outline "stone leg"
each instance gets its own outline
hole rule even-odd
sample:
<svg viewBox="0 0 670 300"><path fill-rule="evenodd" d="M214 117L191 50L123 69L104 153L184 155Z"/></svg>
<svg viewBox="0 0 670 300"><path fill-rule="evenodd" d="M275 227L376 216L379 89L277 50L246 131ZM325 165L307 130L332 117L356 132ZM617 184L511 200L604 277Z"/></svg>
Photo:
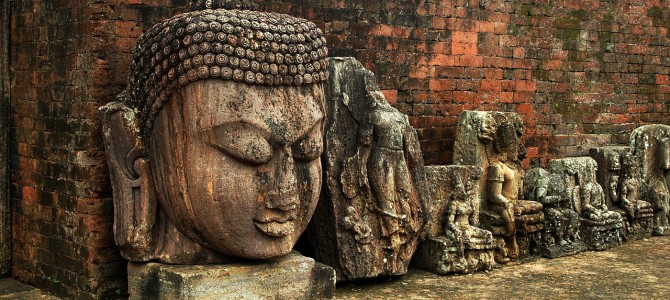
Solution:
<svg viewBox="0 0 670 300"><path fill-rule="evenodd" d="M333 269L294 252L283 257L264 261L258 261L220 265L169 265L157 263L128 263L128 278L130 299L325 299L329 299L334 296L335 286L335 273Z"/></svg>

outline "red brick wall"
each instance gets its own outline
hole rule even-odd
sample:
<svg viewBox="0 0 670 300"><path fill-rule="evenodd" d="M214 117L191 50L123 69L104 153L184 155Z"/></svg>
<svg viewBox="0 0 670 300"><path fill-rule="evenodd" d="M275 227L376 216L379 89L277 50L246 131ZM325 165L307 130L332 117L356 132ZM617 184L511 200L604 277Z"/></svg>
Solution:
<svg viewBox="0 0 670 300"><path fill-rule="evenodd" d="M412 123L419 131L427 164L451 163L454 131L459 114L464 110L490 110L517 111L522 115L527 127L526 142L530 158L540 157L545 163L549 158L586 154L593 145L626 143L633 128L646 123L670 123L670 38L670 0L557 0L475 1L413 0L385 1L356 0L348 1L264 1L264 7L305 17L318 22L325 30L333 55L347 55L356 57L375 72L390 102L410 117Z"/></svg>
<svg viewBox="0 0 670 300"><path fill-rule="evenodd" d="M375 72L390 102L408 115L419 132L427 164L450 163L456 122L463 109L519 111L526 122L530 157L548 158L586 153L591 145L626 142L631 129L646 123L670 123L670 38L670 4L668 0L596 1L540 0L495 1L391 0L300 0L296 1L260 1L262 9L288 13L315 21L326 33L333 56L354 56ZM62 295L80 298L113 297L125 294L125 264L112 243L111 189L101 144L96 109L114 98L125 86L131 51L138 36L151 25L184 9L187 0L87 0L12 1L11 15L11 67L13 73L11 95L11 176L13 211L13 276Z"/></svg>
<svg viewBox="0 0 670 300"><path fill-rule="evenodd" d="M12 277L48 290L59 295L78 299L123 297L126 292L126 266L114 244L112 232L112 210L111 191L101 139L97 108L113 99L125 84L131 49L142 30L138 27L149 26L162 16L167 16L177 13L175 7L184 7L187 1L80 1L51 0L47 1L13 1L11 11L10 64L13 75L11 87L11 196L14 203L13 220L13 254Z"/></svg>

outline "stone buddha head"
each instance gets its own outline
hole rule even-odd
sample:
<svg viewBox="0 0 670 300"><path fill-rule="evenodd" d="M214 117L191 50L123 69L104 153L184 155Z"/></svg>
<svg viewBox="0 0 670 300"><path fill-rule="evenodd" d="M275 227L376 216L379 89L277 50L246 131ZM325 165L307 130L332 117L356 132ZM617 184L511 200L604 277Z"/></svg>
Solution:
<svg viewBox="0 0 670 300"><path fill-rule="evenodd" d="M138 40L130 70L128 87L106 111L103 128L121 128L106 132L105 136L116 201L146 201L146 197L156 197L158 208L179 231L199 245L224 256L251 258L266 258L280 256L289 252L307 225L316 206L321 186L321 156L324 119L324 94L322 82L327 79L326 48L322 33L313 23L286 15L248 10L257 6L249 1L200 0L191 2L194 11L176 16L153 27ZM126 176L133 182L140 182L137 193L118 200L117 190L127 188L129 180L120 180L118 176ZM114 112L121 112L123 117L112 117Z"/></svg>

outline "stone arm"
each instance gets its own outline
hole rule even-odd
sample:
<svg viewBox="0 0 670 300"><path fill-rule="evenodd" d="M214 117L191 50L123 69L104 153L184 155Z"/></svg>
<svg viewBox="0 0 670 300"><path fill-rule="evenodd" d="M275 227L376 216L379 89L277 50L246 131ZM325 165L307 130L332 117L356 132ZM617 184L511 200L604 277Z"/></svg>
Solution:
<svg viewBox="0 0 670 300"><path fill-rule="evenodd" d="M414 129L410 124L407 116L405 114L405 126L403 134L403 143L404 151L410 163L410 167L416 165L420 164L421 160L423 159L419 141L417 133Z"/></svg>
<svg viewBox="0 0 670 300"><path fill-rule="evenodd" d="M625 192L622 190L626 187L622 187L622 189L620 196L618 193L618 184L620 176L614 175L610 178L609 187L610 199L613 203L617 203L625 198ZM627 205L627 203L622 203L623 205Z"/></svg>
<svg viewBox="0 0 670 300"><path fill-rule="evenodd" d="M372 120L373 117L371 113L367 113L364 117L364 121L361 123L361 127L359 128L358 147L358 153L360 164L359 185L366 190L370 189L368 178L367 164L373 144L374 126Z"/></svg>

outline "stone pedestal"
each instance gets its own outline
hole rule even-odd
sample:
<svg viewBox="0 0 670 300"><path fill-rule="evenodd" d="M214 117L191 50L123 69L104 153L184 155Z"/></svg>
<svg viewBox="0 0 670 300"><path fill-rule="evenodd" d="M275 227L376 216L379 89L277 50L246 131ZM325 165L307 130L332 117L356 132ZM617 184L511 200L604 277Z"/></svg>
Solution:
<svg viewBox="0 0 670 300"><path fill-rule="evenodd" d="M443 275L451 273L472 273L482 270L491 270L494 265L494 256L495 246L488 249L467 249L461 250L459 246L447 237L439 236L428 238L420 244L412 262L413 266L424 270Z"/></svg>
<svg viewBox="0 0 670 300"><path fill-rule="evenodd" d="M313 299L329 299L334 296L335 286L335 273L333 269L294 252L286 256L262 261L251 261L247 262L221 265L169 265L157 263L128 263L128 278L130 299Z"/></svg>

